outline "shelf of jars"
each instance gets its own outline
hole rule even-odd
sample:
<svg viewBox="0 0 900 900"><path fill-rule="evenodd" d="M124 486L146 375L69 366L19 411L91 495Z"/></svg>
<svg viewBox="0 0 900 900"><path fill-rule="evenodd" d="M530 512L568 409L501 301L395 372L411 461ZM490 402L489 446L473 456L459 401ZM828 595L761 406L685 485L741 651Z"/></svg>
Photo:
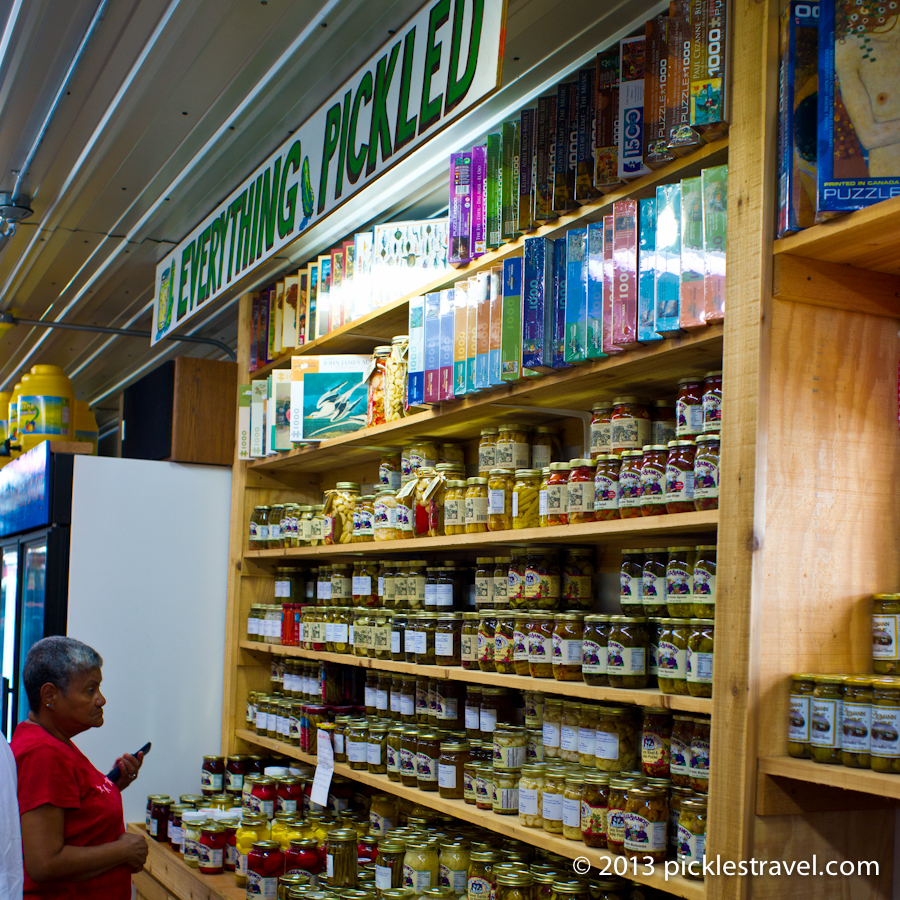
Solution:
<svg viewBox="0 0 900 900"><path fill-rule="evenodd" d="M690 333L545 376L524 379L511 385L461 399L438 404L431 408L394 421L353 432L341 437L322 441L314 446L302 446L262 459L250 461L247 469L271 472L321 472L367 462L411 439L451 438L459 441L478 437L482 427L499 424L505 419L527 415L529 424L537 426L555 421L573 409L589 409L598 398L634 394L650 397L669 397L680 378L702 377L707 372L721 369L724 325L714 324Z"/></svg>
<svg viewBox="0 0 900 900"><path fill-rule="evenodd" d="M522 826L515 815L506 816L480 809L463 801L440 798L437 792L427 792L404 786L383 776L352 768L348 765L335 762L334 773L437 811L469 822L490 831L531 844L572 859L585 858L597 871L621 874L630 879L688 900L706 900L706 888L702 881L689 879L677 874L667 874L663 864L649 865L642 862L637 864L611 852L588 847L583 843L565 839L541 830ZM246 729L236 729L236 737L248 744L265 748L316 766L317 756L311 755L283 742L260 736Z"/></svg>
<svg viewBox="0 0 900 900"><path fill-rule="evenodd" d="M491 547L541 544L602 543L608 540L627 537L650 538L678 535L701 537L715 532L719 521L719 509L712 509L578 524L507 530L474 534L450 535L389 541L379 541L245 551L245 557L252 559L323 559L342 556L369 556L386 554L460 550L474 550Z"/></svg>
<svg viewBox="0 0 900 900"><path fill-rule="evenodd" d="M594 701L607 701L707 714L712 714L712 699L679 694L666 694L656 688L635 689L592 686L580 681L563 681L444 666L382 660L301 648L243 640L238 643L241 649L258 653L345 665L380 671L513 689L533 691Z"/></svg>
<svg viewBox="0 0 900 900"><path fill-rule="evenodd" d="M316 353L356 353L371 350L373 343L390 343L392 336L407 333L409 299L452 287L457 280L470 278L480 272L501 264L506 259L522 255L525 237L521 237L485 254L468 264L450 269L412 293L405 295L302 346L282 355L253 373L255 378L262 378L275 369L289 367L292 356ZM569 229L599 220L609 212L613 203L624 198L641 199L654 195L657 185L698 175L702 168L727 162L729 136L725 136L705 144L693 153L676 159L668 165L631 182L615 191L605 194L595 202L578 207L573 213L561 216L529 233L529 237L557 238L563 236Z"/></svg>
<svg viewBox="0 0 900 900"><path fill-rule="evenodd" d="M761 757L758 762L758 769L761 774L792 779L809 783L833 787L848 791L875 795L900 801L900 777L896 774L876 772L868 769L823 764L807 759L797 759L790 757Z"/></svg>

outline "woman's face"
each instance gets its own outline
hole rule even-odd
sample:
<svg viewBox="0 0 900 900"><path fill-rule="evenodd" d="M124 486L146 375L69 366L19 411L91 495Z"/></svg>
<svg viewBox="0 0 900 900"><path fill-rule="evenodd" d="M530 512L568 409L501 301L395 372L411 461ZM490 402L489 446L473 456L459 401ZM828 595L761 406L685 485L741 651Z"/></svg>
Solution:
<svg viewBox="0 0 900 900"><path fill-rule="evenodd" d="M57 692L53 705L53 712L61 731L70 735L74 735L94 727L103 726L103 710L106 700L100 690L102 675L100 668L93 668L71 679L68 693Z"/></svg>

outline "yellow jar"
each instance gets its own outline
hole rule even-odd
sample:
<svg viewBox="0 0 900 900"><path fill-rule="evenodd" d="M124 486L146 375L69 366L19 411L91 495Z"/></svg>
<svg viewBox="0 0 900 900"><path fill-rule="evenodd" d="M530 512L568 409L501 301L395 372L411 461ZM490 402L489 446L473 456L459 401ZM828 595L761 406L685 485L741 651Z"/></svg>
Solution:
<svg viewBox="0 0 900 900"><path fill-rule="evenodd" d="M544 527L550 524L549 519L548 502L550 471L549 466L541 468L541 481L539 491L539 526Z"/></svg>
<svg viewBox="0 0 900 900"><path fill-rule="evenodd" d="M267 818L263 815L253 815L245 813L242 817L241 825L236 833L236 843L237 853L235 873L235 884L240 887L246 886L247 880L247 863L248 857L254 843L260 841L271 840L271 835Z"/></svg>
<svg viewBox="0 0 900 900"><path fill-rule="evenodd" d="M516 471L513 490L512 513L514 529L532 528L540 526L539 505L539 499L541 483L541 469L522 469Z"/></svg>
<svg viewBox="0 0 900 900"><path fill-rule="evenodd" d="M509 423L500 426L497 443L496 467L512 471L519 469L527 468L530 464L530 447L528 439L528 429L525 425Z"/></svg>
<svg viewBox="0 0 900 900"><path fill-rule="evenodd" d="M488 479L481 477L467 478L467 485L465 497L465 534L488 533Z"/></svg>
<svg viewBox="0 0 900 900"><path fill-rule="evenodd" d="M374 503L374 537L376 541L387 541L399 539L399 532L397 528L397 491L388 489L377 492Z"/></svg>
<svg viewBox="0 0 900 900"><path fill-rule="evenodd" d="M495 427L486 427L481 430L481 434L478 451L479 455L478 464L478 470L480 475L487 475L491 469L497 467L497 441L498 429Z"/></svg>
<svg viewBox="0 0 900 900"><path fill-rule="evenodd" d="M512 529L512 503L514 480L513 474L505 469L498 468L491 470L488 482L488 531L492 532Z"/></svg>
<svg viewBox="0 0 900 900"><path fill-rule="evenodd" d="M444 535L450 535L465 534L466 486L465 480L449 480L447 484L444 501Z"/></svg>
<svg viewBox="0 0 900 900"><path fill-rule="evenodd" d="M330 495L331 507L329 511L332 517L333 525L332 543L348 544L352 542L353 532L353 517L360 495L360 487L358 483L350 482L338 482L335 489Z"/></svg>

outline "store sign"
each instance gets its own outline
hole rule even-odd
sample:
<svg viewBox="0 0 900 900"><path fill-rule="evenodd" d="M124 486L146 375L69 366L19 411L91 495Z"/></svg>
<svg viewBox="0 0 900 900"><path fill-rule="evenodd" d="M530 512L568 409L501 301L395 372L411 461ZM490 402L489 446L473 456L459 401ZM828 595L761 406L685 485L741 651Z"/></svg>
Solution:
<svg viewBox="0 0 900 900"><path fill-rule="evenodd" d="M5 465L0 472L0 537L45 526L50 523L50 472L51 458L49 441L45 441Z"/></svg>
<svg viewBox="0 0 900 900"><path fill-rule="evenodd" d="M156 267L153 344L160 340L229 290L240 278L282 249L453 121L482 101L499 86L505 39L506 0L431 0L414 17L203 221Z"/></svg>

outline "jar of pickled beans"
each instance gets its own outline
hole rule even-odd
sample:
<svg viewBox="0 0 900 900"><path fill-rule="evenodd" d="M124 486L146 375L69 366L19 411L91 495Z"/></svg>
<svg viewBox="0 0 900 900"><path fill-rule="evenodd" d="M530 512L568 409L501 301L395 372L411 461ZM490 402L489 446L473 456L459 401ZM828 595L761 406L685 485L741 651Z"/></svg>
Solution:
<svg viewBox="0 0 900 900"><path fill-rule="evenodd" d="M493 532L513 529L513 515L512 511L513 501L514 476L512 472L501 468L496 468L490 471L488 482L488 531Z"/></svg>
<svg viewBox="0 0 900 900"><path fill-rule="evenodd" d="M512 512L513 528L518 529L538 527L540 523L539 512L539 498L541 478L541 471L537 469L522 469L515 472L512 500Z"/></svg>

